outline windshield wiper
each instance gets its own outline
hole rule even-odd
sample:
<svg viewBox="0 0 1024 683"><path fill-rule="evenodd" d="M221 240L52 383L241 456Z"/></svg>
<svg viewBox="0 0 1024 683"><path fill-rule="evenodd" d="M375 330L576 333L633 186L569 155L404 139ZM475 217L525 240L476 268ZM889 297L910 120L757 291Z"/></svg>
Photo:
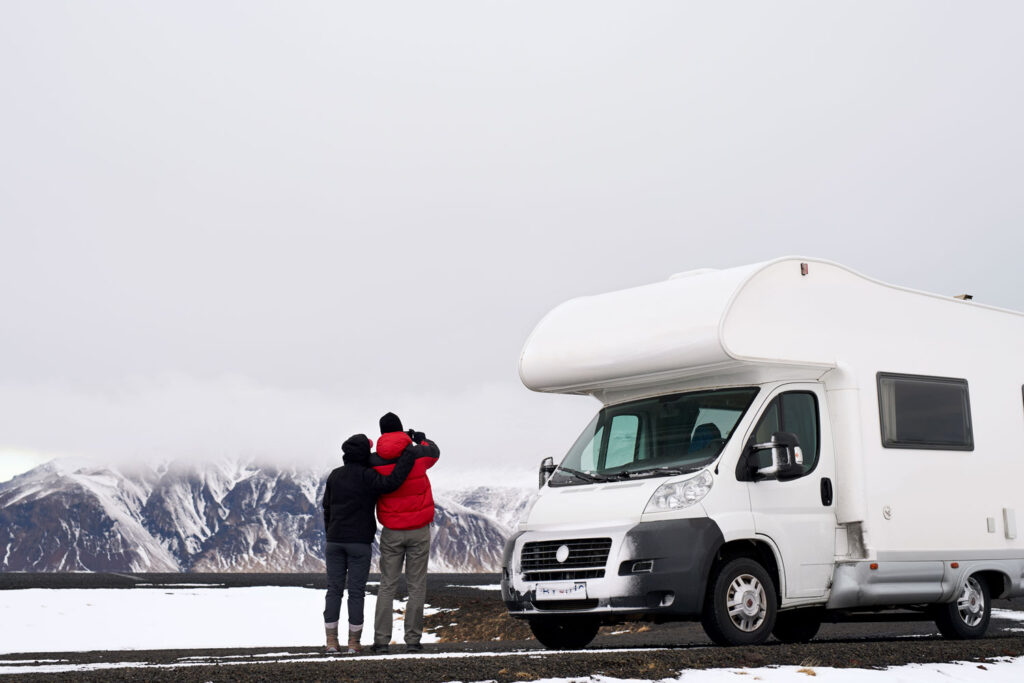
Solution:
<svg viewBox="0 0 1024 683"><path fill-rule="evenodd" d="M573 475L580 479L590 482L604 482L617 480L615 478L609 477L601 475L597 475L581 471L566 467L560 465L556 470L556 473L560 471Z"/></svg>
<svg viewBox="0 0 1024 683"><path fill-rule="evenodd" d="M668 467L669 466L627 471L623 473L630 476L641 475L652 475L659 474L678 475L690 473L697 471L704 465L696 467L686 467L682 466Z"/></svg>

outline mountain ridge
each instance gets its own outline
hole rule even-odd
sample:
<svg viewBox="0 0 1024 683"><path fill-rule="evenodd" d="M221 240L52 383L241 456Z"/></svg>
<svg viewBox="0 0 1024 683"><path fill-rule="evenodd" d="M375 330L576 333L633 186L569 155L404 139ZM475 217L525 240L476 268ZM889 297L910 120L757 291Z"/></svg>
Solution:
<svg viewBox="0 0 1024 683"><path fill-rule="evenodd" d="M263 572L323 572L324 534L320 504L328 472L299 467L283 467L242 459L223 459L206 463L176 461L128 466L99 465L88 461L55 460L0 484L0 571ZM533 492L512 487L472 486L435 491L435 522L432 527L431 572L498 572L504 543L515 525L515 514L523 510ZM374 568L378 544L374 543Z"/></svg>

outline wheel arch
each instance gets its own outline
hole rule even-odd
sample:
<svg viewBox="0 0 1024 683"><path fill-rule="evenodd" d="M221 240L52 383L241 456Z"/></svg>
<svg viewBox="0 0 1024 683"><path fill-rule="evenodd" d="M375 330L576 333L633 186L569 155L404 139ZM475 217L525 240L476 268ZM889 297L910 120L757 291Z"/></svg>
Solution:
<svg viewBox="0 0 1024 683"><path fill-rule="evenodd" d="M973 577L984 583L988 589L990 598L997 599L1007 596L1011 592L1012 586L1012 580L1008 574L1004 571L999 569L990 568L973 571L968 576L964 578L964 583L968 577Z"/></svg>
<svg viewBox="0 0 1024 683"><path fill-rule="evenodd" d="M783 584L784 580L781 563L778 557L777 549L767 539L757 538L746 538L733 540L722 544L718 549L711 565L705 585L710 587L712 578L720 568L730 561L740 557L746 557L759 562L769 574L774 584L778 604L781 605L784 588Z"/></svg>

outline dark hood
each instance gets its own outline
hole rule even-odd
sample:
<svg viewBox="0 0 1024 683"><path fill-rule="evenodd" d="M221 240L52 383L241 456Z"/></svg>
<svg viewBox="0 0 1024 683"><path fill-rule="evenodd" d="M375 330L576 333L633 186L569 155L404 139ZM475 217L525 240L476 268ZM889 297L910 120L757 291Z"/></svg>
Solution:
<svg viewBox="0 0 1024 683"><path fill-rule="evenodd" d="M343 462L347 463L360 464L366 465L368 463L372 446L372 441L363 434L357 434L348 438L342 445L343 457Z"/></svg>

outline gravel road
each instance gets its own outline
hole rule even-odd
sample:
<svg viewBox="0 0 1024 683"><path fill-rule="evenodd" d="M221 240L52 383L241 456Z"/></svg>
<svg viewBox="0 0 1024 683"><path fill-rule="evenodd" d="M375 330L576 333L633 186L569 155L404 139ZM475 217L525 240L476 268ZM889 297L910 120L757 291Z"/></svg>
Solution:
<svg viewBox="0 0 1024 683"><path fill-rule="evenodd" d="M825 624L814 642L789 646L772 641L759 647L725 648L712 646L697 624L635 624L605 629L584 652L548 652L535 643L522 623L506 617L497 592L469 587L497 584L496 575L430 575L427 602L436 607L459 608L427 623L443 641L426 645L423 654L405 654L403 645L392 646L391 656L322 656L318 647L161 651L94 652L0 655L0 668L10 667L16 680L124 681L414 681L424 683L455 681L526 681L549 677L583 676L596 673L623 678L656 679L673 676L686 669L783 665L872 668L923 662L978 661L1000 657L1024 657L1024 622L994 614L988 637L978 641L950 641L940 638L932 622L902 622ZM289 585L324 587L319 575L186 575L0 574L0 589L39 587L130 587L141 584L209 583L223 585ZM68 664L116 667L86 671L32 674L33 661L46 659ZM996 609L1024 611L1024 602L996 601Z"/></svg>

